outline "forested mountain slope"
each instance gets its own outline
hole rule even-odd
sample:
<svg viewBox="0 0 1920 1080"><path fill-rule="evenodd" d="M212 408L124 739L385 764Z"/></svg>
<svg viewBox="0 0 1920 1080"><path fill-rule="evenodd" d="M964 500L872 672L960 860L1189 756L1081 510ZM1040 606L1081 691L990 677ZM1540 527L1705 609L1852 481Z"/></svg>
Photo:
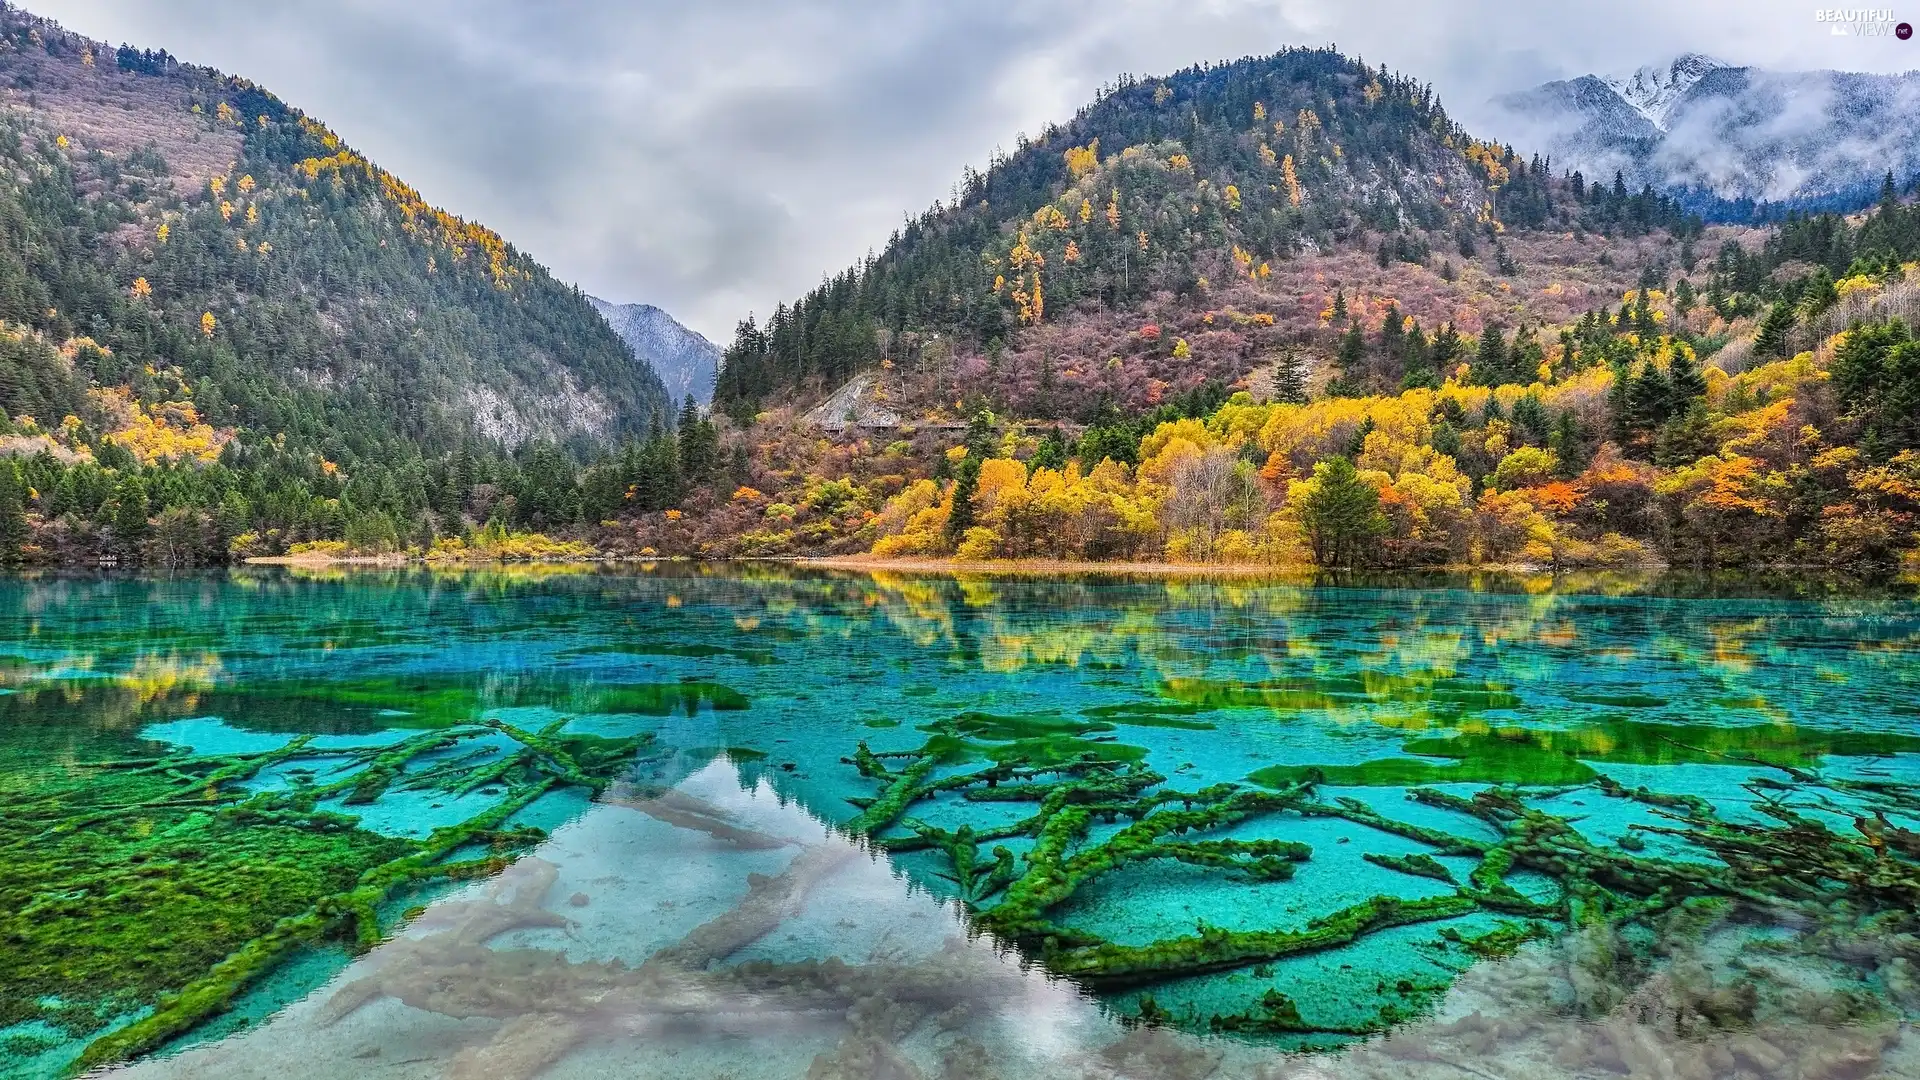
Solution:
<svg viewBox="0 0 1920 1080"><path fill-rule="evenodd" d="M475 486L511 492L523 470L505 452L535 445L605 446L649 431L670 409L661 384L575 288L561 283L491 230L430 207L417 192L356 153L327 128L248 81L126 46L115 50L10 7L0 11L0 356L0 433L55 544L80 550L148 554L148 525L177 508L185 549L222 555L232 536L253 531L293 537L329 537L370 518L374 535L396 538L494 511L471 500Z"/></svg>
<svg viewBox="0 0 1920 1080"><path fill-rule="evenodd" d="M1681 260L1679 240L1698 227L1665 198L1563 175L1470 136L1449 118L1429 87L1325 49L1290 49L1270 57L1188 69L1163 79L1123 79L1063 127L1051 127L981 173L968 172L951 205L939 204L897 233L878 257L846 271L761 324L743 324L721 374L716 399L742 417L795 387L825 392L859 370L888 370L883 389L916 414L951 406L961 386L990 384L993 407L1022 416L1089 415L1104 406L1142 408L1212 381L1231 383L1277 361L1293 345L1331 361L1337 339L1330 316L1358 300L1371 321L1391 310L1464 333L1567 318L1619 296L1649 262ZM1397 384L1407 372L1390 364L1348 377Z"/></svg>

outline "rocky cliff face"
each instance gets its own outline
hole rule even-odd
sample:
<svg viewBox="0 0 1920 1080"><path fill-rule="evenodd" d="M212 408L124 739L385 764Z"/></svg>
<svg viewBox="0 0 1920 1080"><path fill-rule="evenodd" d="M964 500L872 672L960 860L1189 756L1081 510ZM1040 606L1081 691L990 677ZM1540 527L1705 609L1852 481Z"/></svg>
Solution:
<svg viewBox="0 0 1920 1080"><path fill-rule="evenodd" d="M650 365L665 386L671 401L678 402L690 395L702 405L710 402L721 358L721 350L703 336L687 328L662 309L648 304L613 304L597 298L589 297L594 306L633 351L637 358Z"/></svg>

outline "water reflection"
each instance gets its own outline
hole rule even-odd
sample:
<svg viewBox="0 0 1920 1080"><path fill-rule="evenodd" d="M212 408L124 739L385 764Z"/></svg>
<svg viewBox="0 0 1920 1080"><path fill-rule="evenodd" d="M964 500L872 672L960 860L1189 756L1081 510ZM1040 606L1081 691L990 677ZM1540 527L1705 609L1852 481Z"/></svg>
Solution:
<svg viewBox="0 0 1920 1080"><path fill-rule="evenodd" d="M502 873L430 904L401 935L354 962L318 992L247 1034L127 1069L130 1078L396 1076L497 1078L644 1075L669 1068L689 1076L942 1076L995 1061L1033 1073L1120 1034L1100 1009L1068 985L1027 970L984 938L970 938L959 914L764 785L744 786L726 762L717 761L666 792L640 797L617 790Z"/></svg>
<svg viewBox="0 0 1920 1080"><path fill-rule="evenodd" d="M637 575L245 574L229 579L0 582L0 930L10 961L0 1005L0 1075L51 1079L79 1054L145 1076L647 1076L984 1080L1035 1077L1920 1077L1905 1029L1920 1009L1920 732L1914 729L1920 612L1893 596L1674 598L1626 581L1575 593L1469 582L1406 590L1245 581L975 580L665 566Z"/></svg>
<svg viewBox="0 0 1920 1080"><path fill-rule="evenodd" d="M786 1080L973 1080L1068 1076L1085 1080L1222 1080L1577 1077L1679 1079L1920 1077L1920 1055L1897 1017L1862 1012L1842 987L1865 956L1901 955L1891 970L1908 973L1920 944L1909 935L1870 935L1811 947L1754 950L1750 926L1728 925L1647 967L1634 960L1646 951L1599 927L1470 970L1427 1018L1334 1055L1298 1055L1247 1042L1124 1023L1067 983L1049 978L969 931L956 912L765 785L741 784L733 767L717 760L667 792L643 800L620 794L571 821L507 871L430 904L403 934L356 961L317 992L247 1033L116 1072L133 1080L381 1076L456 1080L644 1076ZM1912 1006L1913 982L1889 986Z"/></svg>

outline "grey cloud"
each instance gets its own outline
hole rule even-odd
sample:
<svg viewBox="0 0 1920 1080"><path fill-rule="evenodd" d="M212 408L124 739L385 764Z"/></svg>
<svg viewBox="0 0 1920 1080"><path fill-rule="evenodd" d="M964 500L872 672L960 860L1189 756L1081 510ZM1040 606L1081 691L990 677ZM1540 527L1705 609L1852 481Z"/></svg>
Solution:
<svg viewBox="0 0 1920 1080"><path fill-rule="evenodd" d="M1678 5L1632 0L1601 6L1407 0L1027 0L1019 3L742 0L706 4L655 0L339 0L326 4L205 0L28 0L31 7L95 37L156 47L254 79L337 129L348 141L452 211L486 222L564 277L609 300L654 302L718 340L750 309L763 313L881 244L903 217L946 195L966 164L983 167L993 150L1070 115L1119 72L1150 74L1302 44L1331 44L1432 81L1457 114L1476 126L1494 93L1591 70L1629 68L1692 48L1747 62L1782 63L1798 50L1838 48L1814 34L1810 10L1780 1ZM1888 53L1849 66L1886 66L1904 54Z"/></svg>

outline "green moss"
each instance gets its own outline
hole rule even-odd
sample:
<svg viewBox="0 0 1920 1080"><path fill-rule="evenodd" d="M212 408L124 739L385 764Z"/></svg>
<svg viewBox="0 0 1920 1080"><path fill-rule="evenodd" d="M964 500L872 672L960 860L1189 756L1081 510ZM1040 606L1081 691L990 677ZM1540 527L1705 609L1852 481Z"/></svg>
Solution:
<svg viewBox="0 0 1920 1080"><path fill-rule="evenodd" d="M1405 856L1395 856L1368 852L1363 854L1364 860L1379 866L1413 876L1427 878L1455 885L1456 880L1451 870L1428 854L1418 853Z"/></svg>
<svg viewBox="0 0 1920 1080"><path fill-rule="evenodd" d="M991 741L1007 741L1045 739L1060 736L1074 736L1113 730L1113 725L1062 717L1056 714L1028 714L1006 715L969 711L945 720L922 726L921 730L946 732Z"/></svg>
<svg viewBox="0 0 1920 1080"><path fill-rule="evenodd" d="M757 666L776 665L784 662L771 650L736 648L698 642L676 642L653 640L634 640L601 643L565 650L557 655L563 658L596 655L666 656L700 659L727 659Z"/></svg>
<svg viewBox="0 0 1920 1080"><path fill-rule="evenodd" d="M7 964L0 965L0 1027L42 1017L86 1033L89 1027L153 1001L162 992L179 985L183 973L205 971L285 918L302 913L325 897L353 887L363 869L411 852L416 845L320 819L264 821L245 814L223 813L172 809L126 812L74 832L46 834L0 861L0 940L6 941ZM89 1004L90 1023L72 1009L47 1017L36 1003L46 997Z"/></svg>
<svg viewBox="0 0 1920 1080"><path fill-rule="evenodd" d="M1864 756L1920 752L1920 736L1890 733L1827 731L1780 725L1717 726L1654 723L1620 719L1568 729L1504 727L1481 732L1407 740L1401 749L1417 757L1382 758L1352 764L1275 766L1256 771L1248 779L1267 786L1281 786L1315 778L1333 785L1415 787L1449 783L1494 783L1533 786L1570 786L1594 782L1599 776L1588 762L1631 765L1717 764L1813 767L1825 756Z"/></svg>
<svg viewBox="0 0 1920 1080"><path fill-rule="evenodd" d="M156 755L122 730L86 736L87 755L47 756L36 725L14 723L0 738L0 933L8 961L0 966L0 1028L38 1020L84 1038L129 1013L146 1016L89 1044L79 1068L106 1064L146 1052L214 1015L296 948L336 938L358 949L377 944L384 932L375 913L393 892L424 879L492 872L542 836L535 830L507 828L507 819L549 790L572 784L598 789L627 767L644 738L612 739L563 733L560 720L537 733L494 725L521 745L509 753L461 751L459 744L488 732L473 726L428 731L397 743L361 748L316 748L308 735L266 752L218 756ZM321 808L324 798L373 803L401 785L457 793L480 783L500 785L507 793L472 818L419 842L358 829L356 818ZM289 767L312 779L267 793L242 786L269 767Z"/></svg>
<svg viewBox="0 0 1920 1080"><path fill-rule="evenodd" d="M1196 678L1166 680L1160 692L1171 700L1205 708L1260 707L1285 710L1322 711L1375 703L1421 704L1444 711L1458 712L1516 707L1522 700L1504 685L1478 680L1415 673L1363 672L1356 674L1282 678L1250 682Z"/></svg>
<svg viewBox="0 0 1920 1080"><path fill-rule="evenodd" d="M1533 941L1550 939L1553 933L1547 925L1537 922L1503 922L1499 927L1482 935L1470 936L1452 927L1442 928L1440 938L1460 946L1478 959L1506 959L1517 953L1522 946Z"/></svg>
<svg viewBox="0 0 1920 1080"><path fill-rule="evenodd" d="M1664 707L1669 704L1668 699L1639 693L1612 693L1572 691L1561 694L1568 700L1578 703L1625 708L1655 708Z"/></svg>
<svg viewBox="0 0 1920 1080"><path fill-rule="evenodd" d="M1159 701L1139 701L1082 708L1081 714L1094 720L1106 720L1120 725L1187 730L1215 730L1217 726L1211 722L1182 719L1202 711L1200 707L1191 703Z"/></svg>

